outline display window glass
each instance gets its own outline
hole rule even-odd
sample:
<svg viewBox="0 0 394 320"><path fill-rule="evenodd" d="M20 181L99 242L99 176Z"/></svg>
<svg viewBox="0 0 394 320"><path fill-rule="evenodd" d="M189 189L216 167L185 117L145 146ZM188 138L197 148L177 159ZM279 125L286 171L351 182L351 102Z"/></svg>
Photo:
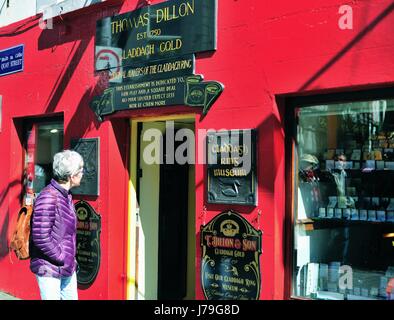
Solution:
<svg viewBox="0 0 394 320"><path fill-rule="evenodd" d="M25 127L25 139L24 143L25 149L25 166L25 195L33 195L37 196L44 187L49 183L53 176L52 169L53 156L59 151L63 150L63 144L64 130L62 121L40 121L42 122L27 123ZM29 203L30 199L27 199L27 203Z"/></svg>
<svg viewBox="0 0 394 320"><path fill-rule="evenodd" d="M394 99L311 106L296 109L295 155L293 217L293 240L292 297L338 300L383 299L394 299Z"/></svg>

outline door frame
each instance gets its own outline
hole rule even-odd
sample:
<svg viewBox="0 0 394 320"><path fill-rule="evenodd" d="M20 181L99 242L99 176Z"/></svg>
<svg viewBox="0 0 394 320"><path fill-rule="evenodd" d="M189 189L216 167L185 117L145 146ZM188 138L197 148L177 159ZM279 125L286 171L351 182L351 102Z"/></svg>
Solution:
<svg viewBox="0 0 394 320"><path fill-rule="evenodd" d="M130 141L130 160L129 169L130 175L128 191L128 211L127 256L127 264L126 273L127 271L126 296L126 300L136 300L138 296L138 273L137 262L138 256L135 254L138 248L137 233L137 217L139 213L139 210L137 202L137 181L138 177L137 172L139 151L138 149L139 143L138 124L146 122L167 121L173 121L191 119L196 123L197 114L193 113L188 114L170 115L164 116L148 117L134 118L130 119L131 134Z"/></svg>

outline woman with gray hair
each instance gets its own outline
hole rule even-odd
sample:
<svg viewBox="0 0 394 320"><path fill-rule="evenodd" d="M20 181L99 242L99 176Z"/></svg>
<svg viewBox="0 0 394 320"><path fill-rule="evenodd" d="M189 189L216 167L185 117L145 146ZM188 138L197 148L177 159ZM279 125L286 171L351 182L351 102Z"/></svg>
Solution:
<svg viewBox="0 0 394 320"><path fill-rule="evenodd" d="M36 276L42 300L78 300L76 272L76 215L70 192L71 188L79 186L83 175L83 160L80 154L74 151L66 150L55 154L53 164L53 180L41 191L34 204L34 209L31 224L31 233L30 250L31 256L30 269Z"/></svg>

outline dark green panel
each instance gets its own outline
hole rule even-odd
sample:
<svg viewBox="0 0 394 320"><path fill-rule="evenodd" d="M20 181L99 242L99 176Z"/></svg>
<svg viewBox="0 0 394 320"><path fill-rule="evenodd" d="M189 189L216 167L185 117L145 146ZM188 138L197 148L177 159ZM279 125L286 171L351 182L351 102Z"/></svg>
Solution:
<svg viewBox="0 0 394 320"><path fill-rule="evenodd" d="M76 214L78 219L77 226L77 248L76 259L78 263L77 280L79 285L85 288L90 286L96 278L100 268L101 252L100 236L101 232L101 218L87 202L83 201L78 201L75 205Z"/></svg>
<svg viewBox="0 0 394 320"><path fill-rule="evenodd" d="M196 107L203 107L203 115L207 113L212 105L222 92L224 87L221 83L214 81L203 81L202 75L192 75L184 77L175 77L134 83L134 82L115 85L105 90L103 95L95 97L91 103L91 107L101 122L103 120L103 116L111 114L116 111L125 110L155 107L163 107L177 105L184 105Z"/></svg>
<svg viewBox="0 0 394 320"><path fill-rule="evenodd" d="M258 300L261 292L261 276L260 261L259 257L262 251L262 231L256 229L244 218L237 212L231 210L220 214L213 219L206 225L201 225L200 241L202 255L201 260L201 282L204 295L207 300Z"/></svg>
<svg viewBox="0 0 394 320"><path fill-rule="evenodd" d="M233 130L229 131L208 132L207 137L208 170L207 199L208 203L236 204L245 205L257 205L257 190L256 167L256 130Z"/></svg>
<svg viewBox="0 0 394 320"><path fill-rule="evenodd" d="M80 186L71 189L71 193L77 195L84 195L99 196L99 138L82 138L80 139L75 139L71 140L71 148L77 152L81 155L84 161L84 173L82 178Z"/></svg>

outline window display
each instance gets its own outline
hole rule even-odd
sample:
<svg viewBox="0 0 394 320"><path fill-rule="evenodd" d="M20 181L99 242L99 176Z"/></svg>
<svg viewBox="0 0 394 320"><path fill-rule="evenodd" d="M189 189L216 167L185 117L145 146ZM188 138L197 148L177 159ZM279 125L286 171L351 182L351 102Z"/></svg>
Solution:
<svg viewBox="0 0 394 320"><path fill-rule="evenodd" d="M37 195L50 181L53 175L52 172L52 163L54 154L62 150L63 148L63 141L64 131L62 121L50 121L40 122L39 121L32 123L26 123L25 135L26 139L24 143L25 147L25 187L27 193L31 192Z"/></svg>
<svg viewBox="0 0 394 320"><path fill-rule="evenodd" d="M297 167L294 177L297 186L294 199L294 244L292 296L297 297L306 297L314 299L394 299L391 285L394 281L394 99L312 106L297 109L296 155Z"/></svg>

